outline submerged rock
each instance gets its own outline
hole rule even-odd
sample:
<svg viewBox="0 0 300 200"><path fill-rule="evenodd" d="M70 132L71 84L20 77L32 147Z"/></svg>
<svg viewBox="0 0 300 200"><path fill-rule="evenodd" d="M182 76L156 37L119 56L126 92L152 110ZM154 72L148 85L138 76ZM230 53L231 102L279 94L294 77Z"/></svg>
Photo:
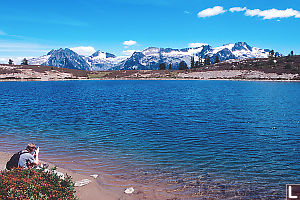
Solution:
<svg viewBox="0 0 300 200"><path fill-rule="evenodd" d="M80 181L76 181L74 186L76 187L80 187L88 184L92 181L88 179L84 179Z"/></svg>

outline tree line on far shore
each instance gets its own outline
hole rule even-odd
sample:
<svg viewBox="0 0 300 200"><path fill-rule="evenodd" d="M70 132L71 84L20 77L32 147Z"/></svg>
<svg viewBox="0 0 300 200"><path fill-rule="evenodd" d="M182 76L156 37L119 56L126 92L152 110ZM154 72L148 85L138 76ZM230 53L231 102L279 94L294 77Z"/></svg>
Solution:
<svg viewBox="0 0 300 200"><path fill-rule="evenodd" d="M190 69L200 68L205 66L210 65L212 64L211 59L211 57L207 56L204 58L204 62L202 56L201 58L200 56L198 61L195 61L195 57L193 56L192 55L190 63L191 68ZM184 70L189 69L186 62L185 61L181 61L179 64L179 70ZM269 58L273 58L280 57L280 55L276 54L273 49L269 53ZM161 70L166 70L167 68L166 64L164 63L160 63L159 68ZM219 63L220 61L220 59L218 55L216 55L215 60L213 63ZM288 57L293 56L294 56L294 52L292 50L289 55L288 53ZM171 64L169 64L169 70L171 70L173 69Z"/></svg>
<svg viewBox="0 0 300 200"><path fill-rule="evenodd" d="M193 56L192 55L190 63L191 69L200 68L205 66L210 65L212 64L211 59L209 56L206 56L203 61L203 58L201 57L200 56L198 61L195 61L195 57ZM185 61L181 61L179 64L179 70L184 70L189 69L187 63ZM166 70L167 68L167 65L164 63L160 63L159 68L161 70ZM220 62L219 56L217 55L215 59L214 63L216 63ZM167 69L172 70L173 69L171 64L169 64L169 68Z"/></svg>

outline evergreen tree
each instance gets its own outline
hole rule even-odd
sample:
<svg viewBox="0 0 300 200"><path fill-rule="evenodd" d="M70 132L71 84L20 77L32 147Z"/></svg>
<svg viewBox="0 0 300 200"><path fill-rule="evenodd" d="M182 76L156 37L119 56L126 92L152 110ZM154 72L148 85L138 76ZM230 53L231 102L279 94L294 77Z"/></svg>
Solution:
<svg viewBox="0 0 300 200"><path fill-rule="evenodd" d="M215 63L219 63L220 62L218 54L217 56L216 54Z"/></svg>
<svg viewBox="0 0 300 200"><path fill-rule="evenodd" d="M210 65L211 64L210 59L209 55L208 57L207 55L204 61L204 65Z"/></svg>
<svg viewBox="0 0 300 200"><path fill-rule="evenodd" d="M294 54L294 52L292 50L290 54L292 57Z"/></svg>
<svg viewBox="0 0 300 200"><path fill-rule="evenodd" d="M11 59L9 59L8 63L9 65L13 65L13 60Z"/></svg>
<svg viewBox="0 0 300 200"><path fill-rule="evenodd" d="M187 65L185 61L181 61L179 65L179 70L183 70L188 69Z"/></svg>
<svg viewBox="0 0 300 200"><path fill-rule="evenodd" d="M196 61L195 64L195 68L199 68L199 61Z"/></svg>
<svg viewBox="0 0 300 200"><path fill-rule="evenodd" d="M274 53L275 55L274 50L272 50L269 52L269 56L270 58L274 57Z"/></svg>
<svg viewBox="0 0 300 200"><path fill-rule="evenodd" d="M191 69L195 68L195 63L194 56L192 56L191 59Z"/></svg>
<svg viewBox="0 0 300 200"><path fill-rule="evenodd" d="M28 60L25 58L24 58L21 63L21 65L28 65Z"/></svg>
<svg viewBox="0 0 300 200"><path fill-rule="evenodd" d="M209 55L207 58L207 64L210 65L211 63Z"/></svg>
<svg viewBox="0 0 300 200"><path fill-rule="evenodd" d="M161 63L159 66L159 69L162 70L166 70L166 64L165 63Z"/></svg>
<svg viewBox="0 0 300 200"><path fill-rule="evenodd" d="M172 70L172 67L170 63L169 66L169 70Z"/></svg>

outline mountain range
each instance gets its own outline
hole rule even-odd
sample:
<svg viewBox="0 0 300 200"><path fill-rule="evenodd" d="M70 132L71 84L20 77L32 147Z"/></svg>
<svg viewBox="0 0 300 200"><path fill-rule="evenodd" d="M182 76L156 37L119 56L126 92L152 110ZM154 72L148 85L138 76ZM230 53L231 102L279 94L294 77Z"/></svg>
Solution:
<svg viewBox="0 0 300 200"><path fill-rule="evenodd" d="M64 49L52 50L45 55L37 58L33 58L29 60L29 65L44 65L51 66L74 69L89 70L97 71L104 70L130 70L134 69L143 70L150 70L159 69L159 64L165 63L168 67L171 63L172 69L178 69L180 61L185 61L189 67L190 65L191 57L195 57L195 61L202 60L208 56L213 63L218 55L220 61L232 59L259 58L268 58L270 50L268 49L263 49L249 46L246 42L237 42L213 48L209 45L203 45L199 47L179 49L167 48L148 47L142 51L136 51L130 56L116 56L110 53L98 51L89 56L80 55L73 51L67 48ZM282 56L279 52L275 52L275 56Z"/></svg>

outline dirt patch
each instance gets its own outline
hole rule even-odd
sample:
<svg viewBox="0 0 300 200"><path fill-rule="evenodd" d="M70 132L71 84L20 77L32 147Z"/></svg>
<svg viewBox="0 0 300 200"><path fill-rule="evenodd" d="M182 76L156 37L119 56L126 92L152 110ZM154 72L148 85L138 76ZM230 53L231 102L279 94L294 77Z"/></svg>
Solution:
<svg viewBox="0 0 300 200"><path fill-rule="evenodd" d="M55 80L76 79L87 79L89 71L71 69L54 67L48 66L26 65L9 65L1 64L0 67L0 79L3 80Z"/></svg>

